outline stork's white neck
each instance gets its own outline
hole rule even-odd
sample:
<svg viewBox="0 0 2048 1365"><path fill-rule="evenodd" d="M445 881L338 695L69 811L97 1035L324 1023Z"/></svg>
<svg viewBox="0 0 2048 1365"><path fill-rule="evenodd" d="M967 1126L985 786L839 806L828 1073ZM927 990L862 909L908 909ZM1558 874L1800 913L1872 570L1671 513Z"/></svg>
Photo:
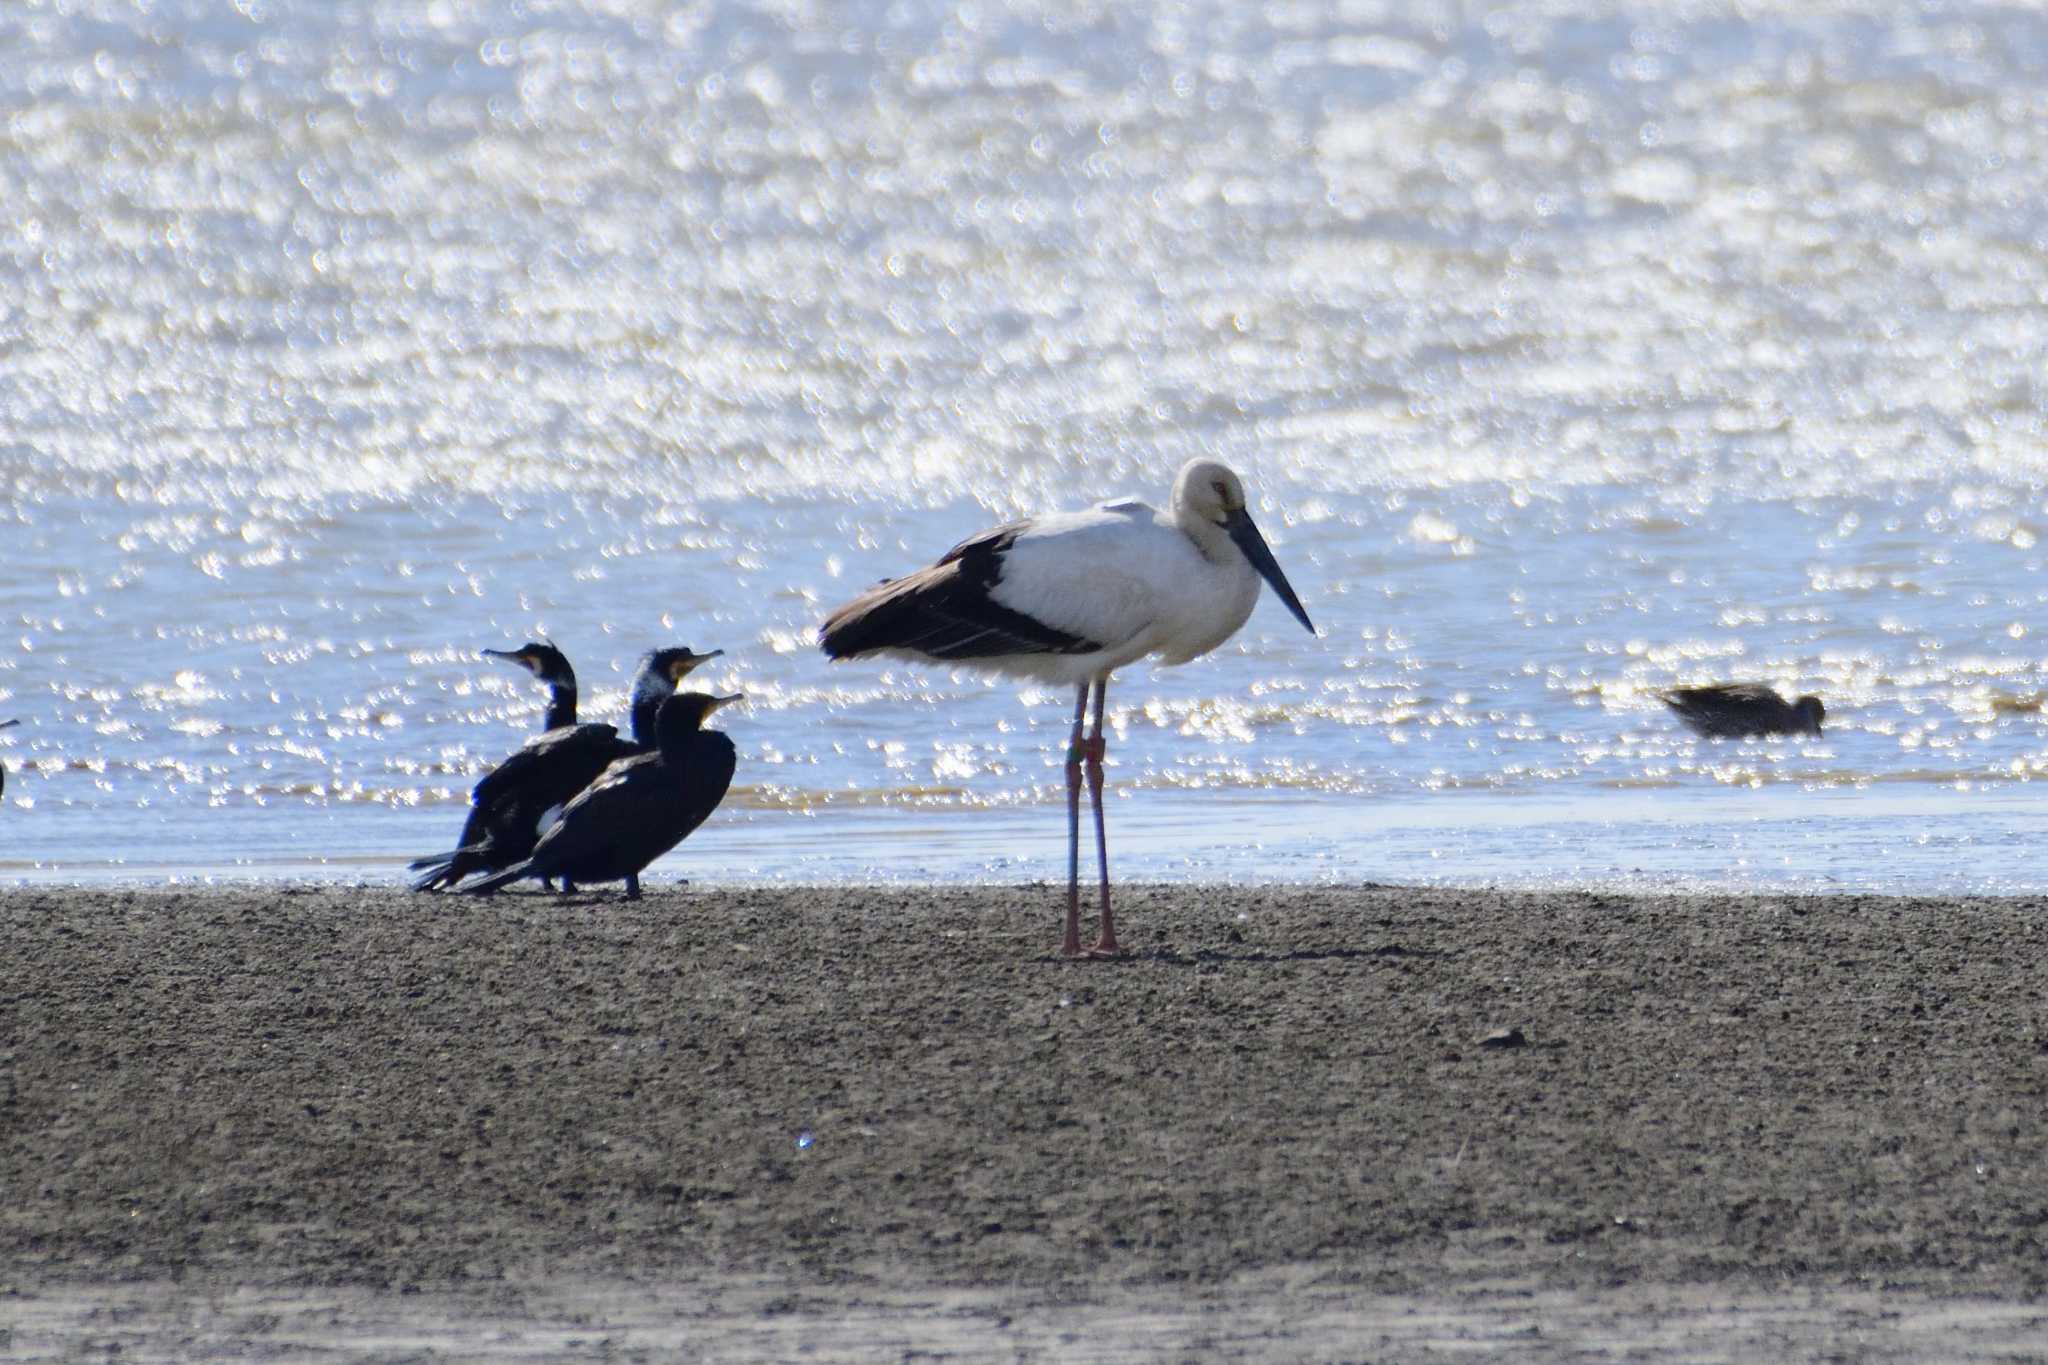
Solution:
<svg viewBox="0 0 2048 1365"><path fill-rule="evenodd" d="M1224 528L1196 509L1184 495L1184 478L1176 483L1172 497L1170 514L1173 524L1194 543L1205 559L1219 565L1229 565L1243 562L1243 557Z"/></svg>

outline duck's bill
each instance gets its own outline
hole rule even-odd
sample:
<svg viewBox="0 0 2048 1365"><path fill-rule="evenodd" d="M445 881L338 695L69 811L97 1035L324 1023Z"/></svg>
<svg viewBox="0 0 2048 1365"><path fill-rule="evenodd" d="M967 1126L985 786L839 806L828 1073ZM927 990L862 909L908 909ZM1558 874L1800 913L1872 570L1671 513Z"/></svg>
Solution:
<svg viewBox="0 0 2048 1365"><path fill-rule="evenodd" d="M1261 533L1247 511L1241 510L1230 515L1223 526L1246 558L1271 587L1276 595L1298 621L1313 635L1316 629L1272 553Z"/></svg>

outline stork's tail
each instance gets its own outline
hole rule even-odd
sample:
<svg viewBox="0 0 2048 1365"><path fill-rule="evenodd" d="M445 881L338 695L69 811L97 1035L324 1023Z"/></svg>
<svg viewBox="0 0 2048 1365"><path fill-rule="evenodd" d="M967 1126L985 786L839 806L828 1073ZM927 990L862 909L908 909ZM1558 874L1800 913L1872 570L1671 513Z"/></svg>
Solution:
<svg viewBox="0 0 2048 1365"><path fill-rule="evenodd" d="M535 874L534 860L529 858L490 876L459 888L463 894L487 895L515 881Z"/></svg>

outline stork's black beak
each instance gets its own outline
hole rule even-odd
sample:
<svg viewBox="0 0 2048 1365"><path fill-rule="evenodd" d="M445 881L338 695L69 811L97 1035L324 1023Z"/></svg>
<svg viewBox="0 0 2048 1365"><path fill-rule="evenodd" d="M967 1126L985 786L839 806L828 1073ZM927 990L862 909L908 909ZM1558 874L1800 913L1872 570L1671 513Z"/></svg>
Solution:
<svg viewBox="0 0 2048 1365"><path fill-rule="evenodd" d="M1265 580L1297 620L1312 634L1318 633L1248 511L1240 509L1227 515L1221 524L1249 562Z"/></svg>

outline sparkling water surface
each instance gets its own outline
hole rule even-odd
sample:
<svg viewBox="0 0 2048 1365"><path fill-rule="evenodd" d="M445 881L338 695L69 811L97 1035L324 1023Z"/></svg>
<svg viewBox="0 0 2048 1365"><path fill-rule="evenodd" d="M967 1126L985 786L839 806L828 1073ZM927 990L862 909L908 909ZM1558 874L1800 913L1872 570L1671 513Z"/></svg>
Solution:
<svg viewBox="0 0 2048 1365"><path fill-rule="evenodd" d="M1062 748L1072 700L1057 691L887 661L827 665L812 642L825 610L997 519L1134 492L1160 502L1178 464L1199 453L1232 463L1322 637L1307 636L1268 596L1236 640L1182 669L1128 668L1111 685L1112 847L1122 876L2040 891L2035 780L2048 766L2042 572L2048 484L2040 389L2048 348L2048 14L1964 4L1356 5L308 3L66 0L0 7L0 709L1 880L326 876L383 880L453 838L471 782L538 725L541 689L475 651L549 634L577 663L588 717L614 719L637 653L669 641L727 651L701 678L750 698L719 717L742 751L734 795L655 880L1063 877ZM1824 739L1701 742L1664 713L1655 688L1736 677L1826 697Z"/></svg>

